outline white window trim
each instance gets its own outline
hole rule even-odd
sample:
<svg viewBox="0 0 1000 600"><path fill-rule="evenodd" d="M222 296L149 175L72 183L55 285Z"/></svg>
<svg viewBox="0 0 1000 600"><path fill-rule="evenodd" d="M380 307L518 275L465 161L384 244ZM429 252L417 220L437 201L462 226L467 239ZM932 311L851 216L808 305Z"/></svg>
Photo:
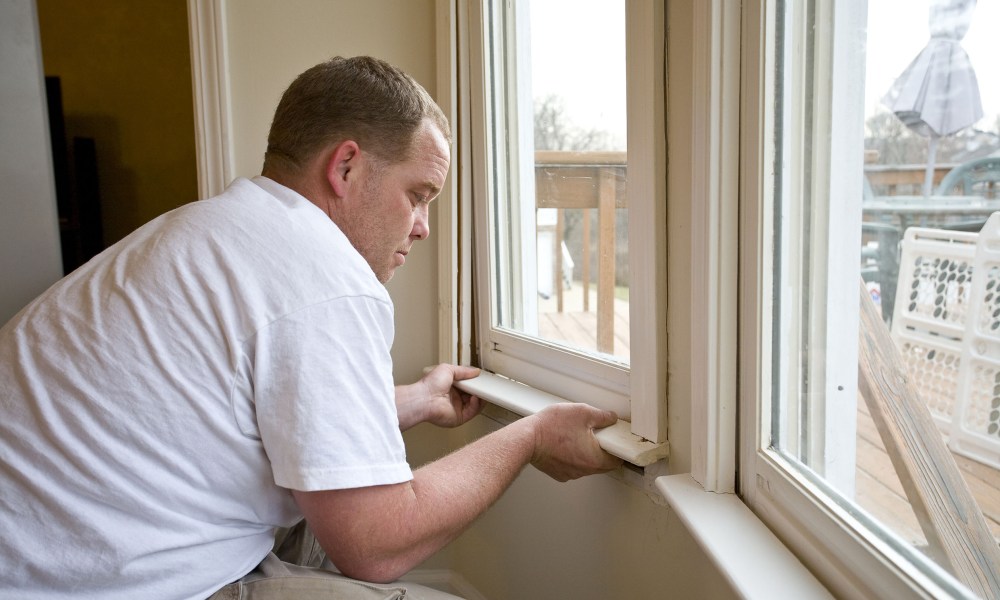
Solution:
<svg viewBox="0 0 1000 600"><path fill-rule="evenodd" d="M771 361L771 257L773 229L771 215L765 211L766 177L762 176L773 166L773 151L766 146L767 132L773 129L763 92L773 88L771 47L766 42L769 33L775 31L775 1L755 0L743 3L742 106L740 245L740 377L741 457L740 494L747 504L836 596L848 598L903 597L965 597L967 593L956 580L939 568L933 577L913 564L918 552L904 543L892 545L863 526L865 515L832 502L825 483L793 475L797 471L778 454L769 449L771 371L762 367ZM832 11L833 30L850 31L848 11Z"/></svg>
<svg viewBox="0 0 1000 600"><path fill-rule="evenodd" d="M455 49L460 45L459 37L466 34L465 29L459 30L457 9L454 0L436 0L435 10L436 60L436 80L435 99L452 126L451 161L452 165L441 193L435 202L438 262L438 361L456 364L469 364L471 311L465 309L471 299L469 291L471 261L469 257L467 237L463 239L462 232L470 230L471 222L462 219L463 212L459 210L460 190L468 187L469 177L468 145L457 144L458 132L465 129L464 124L458 120L464 112L459 109L459 82L466 80Z"/></svg>
<svg viewBox="0 0 1000 600"><path fill-rule="evenodd" d="M231 107L228 68L226 21L226 0L188 0L189 41L190 47L194 101L196 152L199 197L203 199L222 193L232 180L235 172L232 141Z"/></svg>
<svg viewBox="0 0 1000 600"><path fill-rule="evenodd" d="M649 339L648 343L636 346L630 357L631 431L637 436L658 442L667 441L667 313L665 309L667 296L666 249L667 216L666 189L666 85L665 8L663 3L629 1L626 5L627 30L633 34L627 37L626 58L631 74L651 74L628 83L627 112L631 115L650 115L651 123L628 118L628 167L631 173L658 173L662 176L629 178L629 193L631 197L653 198L653 202L636 204L630 208L629 249L647 249L641 252L629 251L630 272L634 274L630 283L630 340Z"/></svg>
<svg viewBox="0 0 1000 600"><path fill-rule="evenodd" d="M631 432L638 437L661 443L666 442L666 316L665 311L666 219L665 186L664 84L664 23L662 2L627 2L627 24L643 34L628 36L627 57L633 62L629 72L639 74L630 80L629 111L650 116L654 124L629 121L630 173L648 173L645 177L629 175L629 187L653 200L645 210L640 209L630 221L630 248L648 248L645 252L630 252L633 280L631 334L633 340L649 340L648 346L642 347L633 342L631 369L581 356L571 357L567 363L554 370L548 347L512 332L492 330L486 310L480 312L479 345L481 357L491 371L515 376L521 382L569 399L600 398L602 406L613 409L630 422ZM476 132L486 132L485 69L473 68L470 74L472 107L470 125L473 132L472 143L478 148L486 145ZM481 3L459 1L459 14L467 12L471 36L466 54L473 65L484 65ZM476 187L471 197L487 198L488 176L486 161L479 160L474 166L473 177ZM477 290L480 306L485 308L493 301L486 278L481 278ZM476 268L483 272L490 272L490 258L486 252L478 252ZM478 231L485 231L488 226L485 214L476 223Z"/></svg>
<svg viewBox="0 0 1000 600"><path fill-rule="evenodd" d="M736 495L707 492L687 473L656 478L655 486L691 533L695 540L721 572L737 594L744 598L797 598L815 600L832 597L826 589Z"/></svg>
<svg viewBox="0 0 1000 600"><path fill-rule="evenodd" d="M736 318L737 295L728 290L736 290L737 278L738 160L739 156L740 9L738 4L724 0L693 2L691 8L690 68L691 86L680 80L672 81L671 96L690 94L691 144L673 148L671 155L688 152L691 163L691 174L671 172L683 193L671 203L688 202L690 211L691 333L691 474L707 491L728 493L735 490L736 456L736 356L737 341ZM681 25L671 31L683 31L685 27Z"/></svg>

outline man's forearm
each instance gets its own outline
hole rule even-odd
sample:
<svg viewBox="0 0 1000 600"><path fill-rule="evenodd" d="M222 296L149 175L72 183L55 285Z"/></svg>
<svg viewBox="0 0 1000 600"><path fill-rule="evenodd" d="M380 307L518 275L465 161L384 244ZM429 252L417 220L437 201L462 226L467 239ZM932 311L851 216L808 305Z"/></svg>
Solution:
<svg viewBox="0 0 1000 600"><path fill-rule="evenodd" d="M532 459L535 448L535 417L529 417L507 426L415 471L413 480L405 484L323 492L294 492L318 540L341 571L350 576L371 581L393 581L458 536L470 523L500 497L521 471Z"/></svg>
<svg viewBox="0 0 1000 600"><path fill-rule="evenodd" d="M563 403L554 405L481 438L457 451L417 470L412 481L401 484L315 492L293 492L315 535L334 563L348 576L374 581L393 581L456 537L478 516L499 498L528 462L558 481L564 481L617 468L622 461L601 450L593 429L611 426L616 420L616 414L581 404Z"/></svg>

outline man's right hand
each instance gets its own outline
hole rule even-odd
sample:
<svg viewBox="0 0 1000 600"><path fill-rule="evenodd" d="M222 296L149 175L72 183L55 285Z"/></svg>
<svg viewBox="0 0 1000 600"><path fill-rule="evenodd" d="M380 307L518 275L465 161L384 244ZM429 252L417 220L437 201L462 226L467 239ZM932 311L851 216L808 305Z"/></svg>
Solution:
<svg viewBox="0 0 1000 600"><path fill-rule="evenodd" d="M535 447L530 464L558 481L566 481L588 475L611 471L624 462L601 449L593 431L613 425L617 420L615 413L576 403L561 403L549 407L528 418L535 419Z"/></svg>

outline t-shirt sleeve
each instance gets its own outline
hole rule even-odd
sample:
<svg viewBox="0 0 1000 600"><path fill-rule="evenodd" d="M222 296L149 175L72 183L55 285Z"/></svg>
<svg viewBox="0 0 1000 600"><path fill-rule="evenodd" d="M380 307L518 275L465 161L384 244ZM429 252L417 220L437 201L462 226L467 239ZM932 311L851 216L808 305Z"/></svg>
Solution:
<svg viewBox="0 0 1000 600"><path fill-rule="evenodd" d="M396 414L391 359L389 353L392 336L392 308L387 302L366 295L336 299L299 310L278 320L258 332L255 346L254 397L261 439L272 466L276 485L303 491L350 488L399 483L412 479Z"/></svg>

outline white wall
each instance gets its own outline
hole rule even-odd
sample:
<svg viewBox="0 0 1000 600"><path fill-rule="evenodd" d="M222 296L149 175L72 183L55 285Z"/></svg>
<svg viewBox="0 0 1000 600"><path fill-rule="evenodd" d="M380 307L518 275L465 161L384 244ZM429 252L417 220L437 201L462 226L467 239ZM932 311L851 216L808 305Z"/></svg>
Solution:
<svg viewBox="0 0 1000 600"><path fill-rule="evenodd" d="M22 0L0 0L0 131L0 324L4 323L28 302L62 276L62 267L42 65L37 19L34 2Z"/></svg>

